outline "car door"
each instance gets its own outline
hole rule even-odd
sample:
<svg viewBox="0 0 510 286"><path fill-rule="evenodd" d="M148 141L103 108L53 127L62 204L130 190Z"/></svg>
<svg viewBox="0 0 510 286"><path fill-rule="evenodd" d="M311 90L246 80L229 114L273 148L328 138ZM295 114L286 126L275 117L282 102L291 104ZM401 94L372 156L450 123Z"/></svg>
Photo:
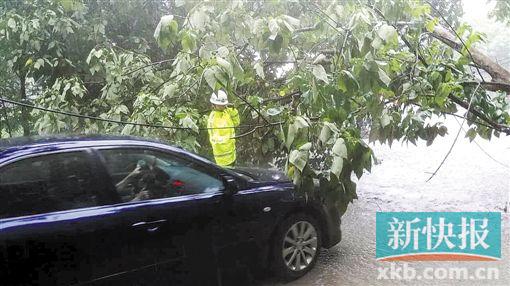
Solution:
<svg viewBox="0 0 510 286"><path fill-rule="evenodd" d="M235 260L237 264L243 261L248 264L253 264L255 260L253 258L258 255L263 248L259 243L259 239L263 234L271 230L271 226L274 222L269 219L272 204L265 203L265 194L266 188L251 187L242 188L234 194L225 196L209 203L211 213L215 213L214 229L211 234L215 251L221 259L221 264L229 267Z"/></svg>
<svg viewBox="0 0 510 286"><path fill-rule="evenodd" d="M86 281L92 278L90 259L90 253L94 251L97 241L95 234L98 218L107 214L101 206L109 203L108 198L103 191L101 178L94 170L94 162L88 150L75 150L67 152L41 155L35 157L22 159L0 167L0 281L6 285L28 284L65 285Z"/></svg>
<svg viewBox="0 0 510 286"><path fill-rule="evenodd" d="M172 284L188 283L189 278L201 278L205 275L196 261L206 261L203 256L210 252L210 243L203 220L200 202L219 195L223 187L221 180L200 169L194 161L168 151L136 147L109 148L105 147L97 150L110 176L121 201L116 207L119 216L123 223L120 231L124 245L122 252L124 267L131 270L142 269L161 272L163 276L173 277Z"/></svg>

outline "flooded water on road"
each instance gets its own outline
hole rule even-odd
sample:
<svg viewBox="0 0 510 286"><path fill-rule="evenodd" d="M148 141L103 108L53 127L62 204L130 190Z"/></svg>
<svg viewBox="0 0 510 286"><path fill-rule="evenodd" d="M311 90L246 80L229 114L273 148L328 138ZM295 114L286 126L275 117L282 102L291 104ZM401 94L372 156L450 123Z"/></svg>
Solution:
<svg viewBox="0 0 510 286"><path fill-rule="evenodd" d="M319 262L311 272L299 280L286 284L294 286L301 285L510 285L510 247L509 214L503 211L509 198L510 182L510 137L496 138L489 142L479 138L471 143L461 135L450 156L434 178L427 182L426 181L441 162L451 145L459 126L453 121L449 129L450 135L437 139L432 146L426 147L423 141L417 146L397 143L392 146L371 145L381 163L373 167L372 173L364 175L359 182L358 189L359 199L350 206L342 221L343 240L332 249L323 251ZM480 267L495 267L499 269L499 280L427 280L413 281L391 280L377 280L379 266L389 266L389 262L379 262L375 260L375 217L377 211L491 211L502 212L502 260L497 262L415 262L407 264L419 270L428 267L466 267L470 270ZM267 282L263 285L280 285L274 282Z"/></svg>

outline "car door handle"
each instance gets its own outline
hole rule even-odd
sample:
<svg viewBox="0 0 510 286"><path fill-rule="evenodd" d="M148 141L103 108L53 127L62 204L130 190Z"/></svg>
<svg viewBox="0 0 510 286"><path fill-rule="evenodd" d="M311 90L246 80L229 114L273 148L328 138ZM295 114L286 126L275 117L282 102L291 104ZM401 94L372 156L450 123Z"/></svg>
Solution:
<svg viewBox="0 0 510 286"><path fill-rule="evenodd" d="M147 222L143 221L135 223L132 224L132 227L149 226L152 225L159 224L163 223L167 221L166 219L162 219L160 220L151 221Z"/></svg>

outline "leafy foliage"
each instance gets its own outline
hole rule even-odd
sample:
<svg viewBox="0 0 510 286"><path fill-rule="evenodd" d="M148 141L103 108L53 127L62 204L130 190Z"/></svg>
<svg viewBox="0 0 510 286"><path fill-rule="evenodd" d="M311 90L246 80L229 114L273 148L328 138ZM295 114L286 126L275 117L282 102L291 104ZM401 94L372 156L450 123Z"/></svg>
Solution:
<svg viewBox="0 0 510 286"><path fill-rule="evenodd" d="M510 3L507 1L492 1L495 2L495 7L491 14L492 16L496 18L500 21L506 23L507 25L510 24Z"/></svg>
<svg viewBox="0 0 510 286"><path fill-rule="evenodd" d="M29 99L42 106L117 120L190 128L186 130L138 127L68 117L34 110L29 121L34 133L78 132L131 134L162 138L204 155L210 154L205 122L209 107L208 98L212 91L224 88L241 112L243 128L237 132L244 135L238 141L238 157L245 163L266 164L284 168L297 186L310 193L316 183L321 183L320 194L336 202L342 211L357 197L353 175L360 178L365 170L370 171L374 160L374 154L361 136L367 129L369 140L391 144L396 140L415 144L420 138L431 144L438 135L443 136L448 131L442 122L445 114L457 112L457 105L450 100L452 96L464 102L470 101L474 87L465 83L474 79L467 50L459 54L428 35L440 21L432 16L430 5L415 0L329 1L320 4L307 1L102 1L98 0L68 1L33 0L1 8L5 15L0 20L1 63L20 79L20 74L33 80L34 91L29 92ZM504 95L480 91L474 96L473 105L494 122L509 124L508 103ZM468 136L488 138L500 135L471 115ZM467 26L458 24L457 32L469 46L483 42L483 37ZM9 107L10 115L20 121L14 107ZM448 14L458 21L457 13Z"/></svg>

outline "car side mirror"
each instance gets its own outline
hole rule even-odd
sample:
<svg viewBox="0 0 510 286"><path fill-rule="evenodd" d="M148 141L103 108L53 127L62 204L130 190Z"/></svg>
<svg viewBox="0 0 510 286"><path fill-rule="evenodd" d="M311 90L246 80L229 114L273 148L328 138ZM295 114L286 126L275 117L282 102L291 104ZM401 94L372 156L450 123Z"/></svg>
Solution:
<svg viewBox="0 0 510 286"><path fill-rule="evenodd" d="M229 175L222 175L221 177L225 188L224 191L225 195L230 196L231 196L238 192L239 188L239 187L236 180L233 176Z"/></svg>

